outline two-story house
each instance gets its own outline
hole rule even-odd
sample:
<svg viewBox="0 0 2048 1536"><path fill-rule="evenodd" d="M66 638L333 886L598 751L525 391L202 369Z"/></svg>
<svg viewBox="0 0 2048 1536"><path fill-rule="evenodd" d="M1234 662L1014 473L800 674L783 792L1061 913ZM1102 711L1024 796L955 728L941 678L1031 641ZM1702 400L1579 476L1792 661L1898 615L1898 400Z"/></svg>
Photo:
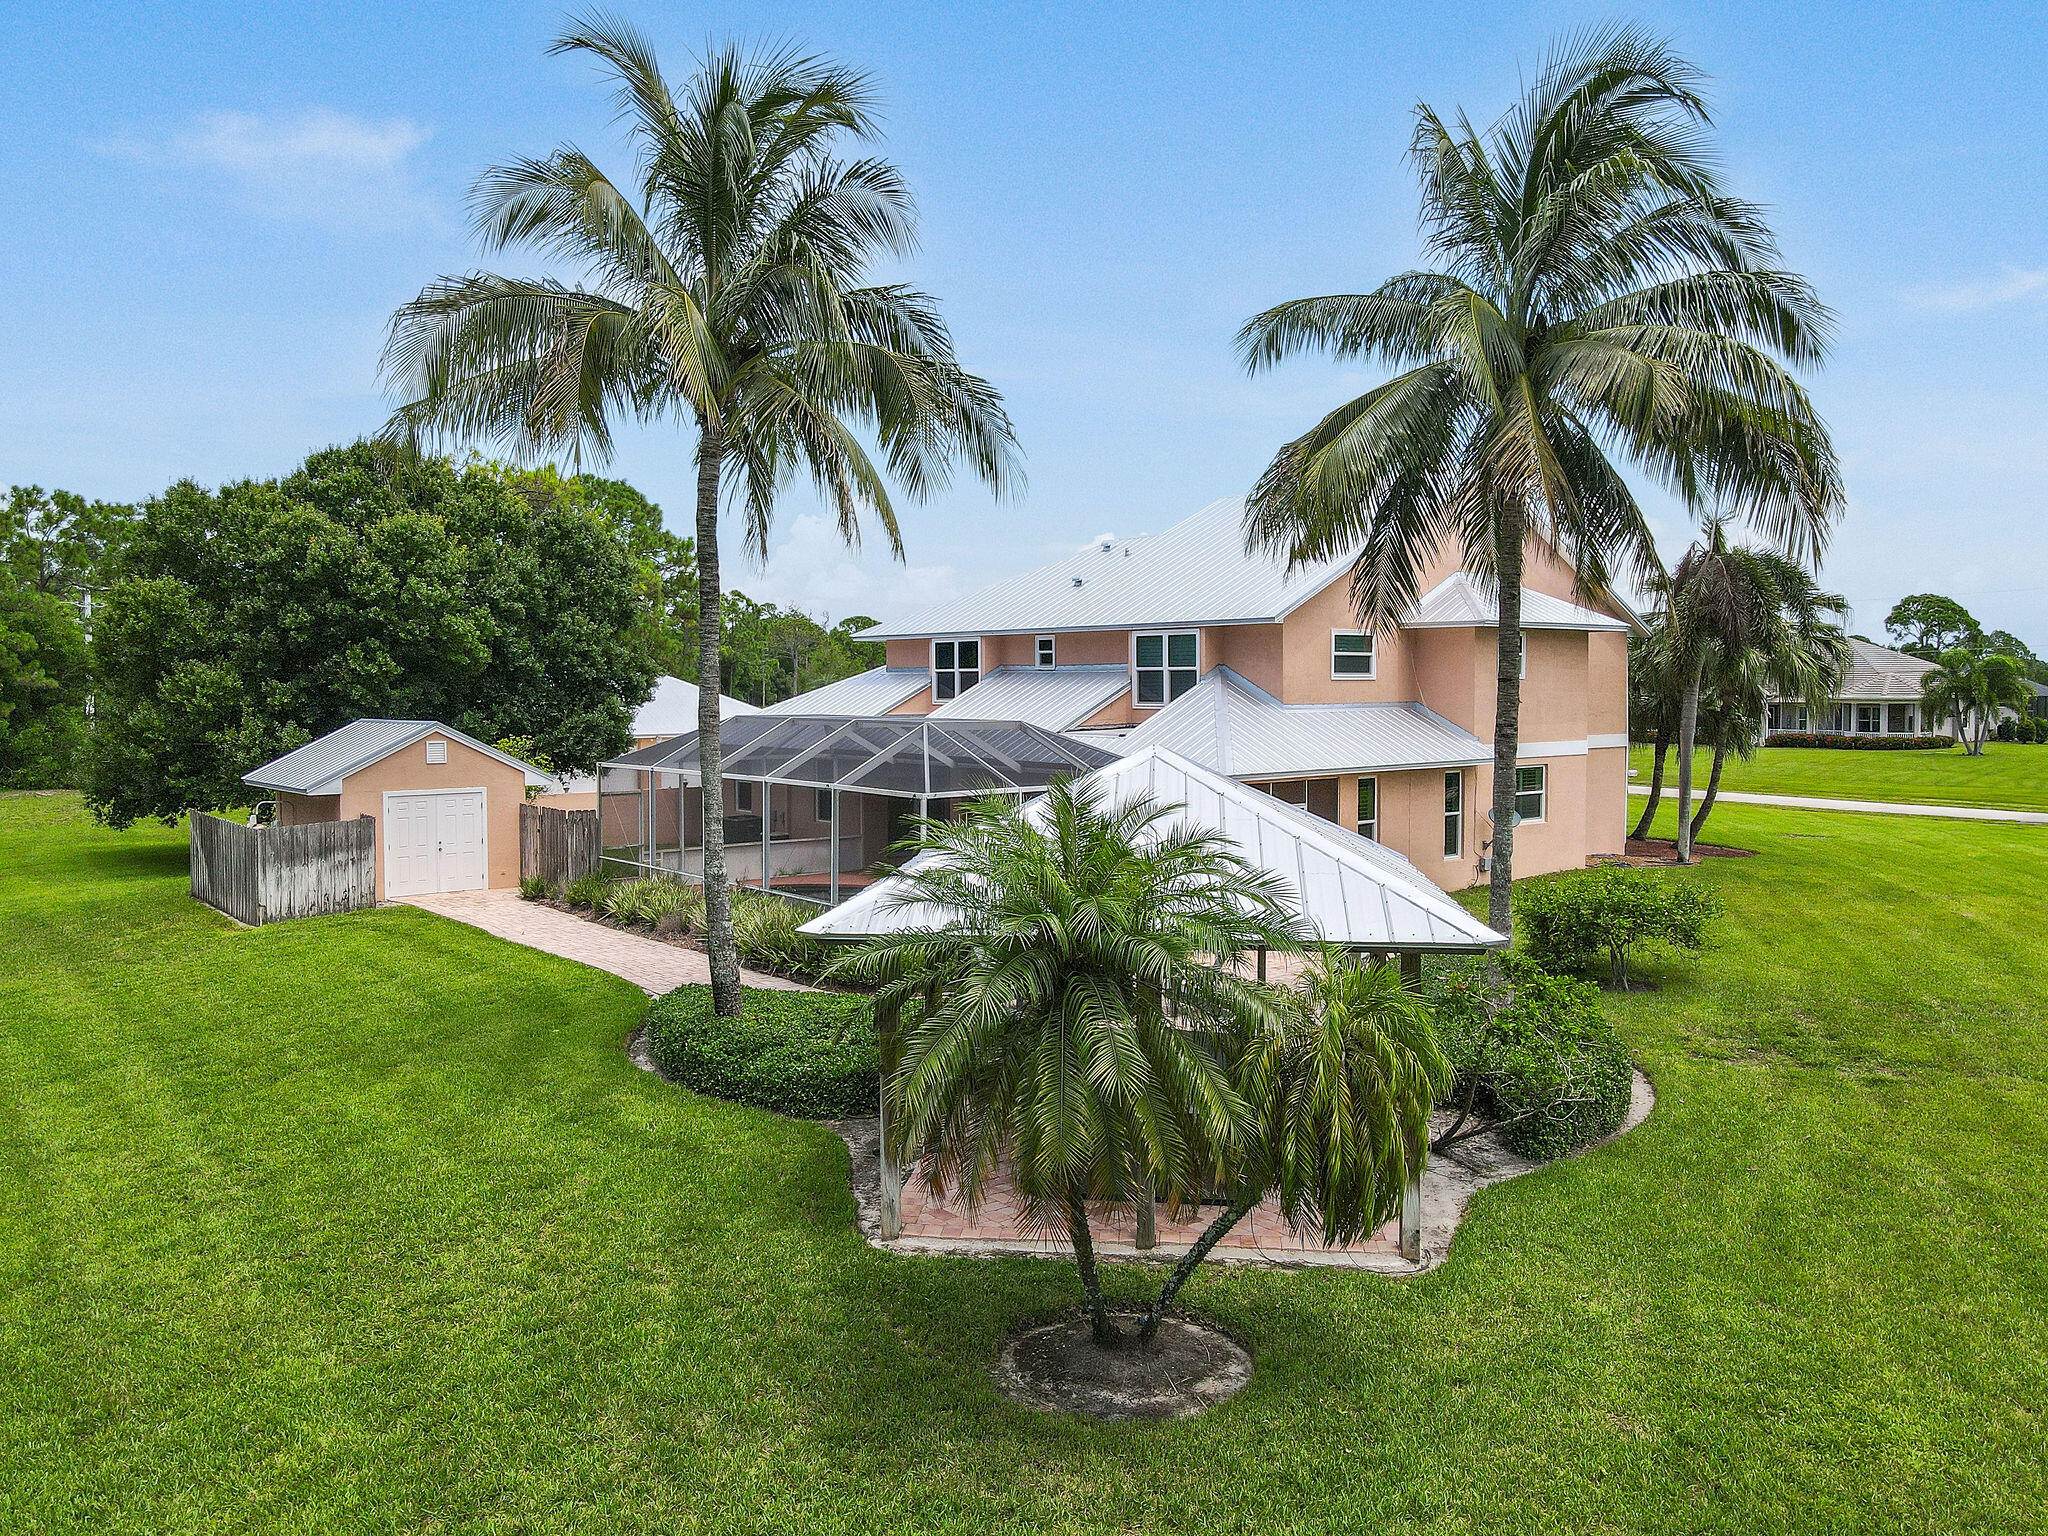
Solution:
<svg viewBox="0 0 2048 1536"><path fill-rule="evenodd" d="M1451 551L1431 562L1417 603L1398 623L1367 631L1355 619L1346 560L1288 573L1281 562L1244 553L1241 499L1229 498L1154 536L1109 540L976 593L907 614L865 636L887 642L887 665L783 702L769 712L800 716L922 716L937 720L1020 721L1122 751L1155 743L1395 848L1447 889L1479 879L1489 843L1498 608ZM1627 639L1632 621L1617 600L1581 605L1570 568L1540 544L1531 548L1524 586L1525 659L1517 792L1516 873L1535 874L1582 866L1588 856L1623 850L1627 805Z"/></svg>

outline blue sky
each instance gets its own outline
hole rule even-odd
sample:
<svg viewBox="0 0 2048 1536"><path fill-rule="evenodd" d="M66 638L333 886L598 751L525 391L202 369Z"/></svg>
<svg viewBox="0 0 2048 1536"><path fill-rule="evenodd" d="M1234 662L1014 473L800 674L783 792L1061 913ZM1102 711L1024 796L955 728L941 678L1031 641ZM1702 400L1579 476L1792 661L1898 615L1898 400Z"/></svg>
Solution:
<svg viewBox="0 0 2048 1536"><path fill-rule="evenodd" d="M1098 534L1151 531L1251 482L1274 449L1370 377L1313 361L1250 381L1232 363L1231 336L1247 314L1282 298L1367 287L1415 260L1414 188L1402 155L1416 100L1490 120L1563 30L1622 14L1650 20L1711 75L1723 157L1735 189L1770 206L1787 255L1841 315L1836 354L1811 384L1843 452L1852 506L1823 572L1871 635L1902 593L1940 589L2048 654L2048 398L2038 365L2048 326L2048 138L2039 131L2048 36L2032 6L1667 5L1650 12L1561 4L1380 8L769 5L625 4L679 74L707 37L791 39L871 70L886 100L887 147L918 190L925 240L907 275L943 299L965 361L1005 392L1027 455L1028 493L1000 507L967 484L905 514L908 564L842 555L801 487L788 497L767 568L732 570L743 590L837 616L945 594L1061 553ZM560 6L18 4L1 39L0 265L11 321L0 329L0 479L136 499L183 475L207 482L286 471L309 450L375 429L388 413L374 370L387 315L433 276L473 264L461 196L490 162L573 140L625 174L605 99L586 64L544 57ZM668 428L628 434L613 467L686 520L689 443ZM1661 505L1659 531L1674 559L1688 530Z"/></svg>

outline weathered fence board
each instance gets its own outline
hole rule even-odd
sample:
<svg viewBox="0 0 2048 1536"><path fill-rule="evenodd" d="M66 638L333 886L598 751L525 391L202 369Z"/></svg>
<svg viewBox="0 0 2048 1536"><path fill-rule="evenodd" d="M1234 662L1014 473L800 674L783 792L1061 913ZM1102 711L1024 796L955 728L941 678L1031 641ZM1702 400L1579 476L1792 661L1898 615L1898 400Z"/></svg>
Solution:
<svg viewBox="0 0 2048 1536"><path fill-rule="evenodd" d="M599 869L600 837L598 813L594 810L565 811L528 802L520 807L521 880L543 878L551 887L562 888Z"/></svg>
<svg viewBox="0 0 2048 1536"><path fill-rule="evenodd" d="M196 898L251 926L297 917L331 914L375 905L375 818L364 816L351 821L254 828L205 813L194 813L190 819L191 891Z"/></svg>

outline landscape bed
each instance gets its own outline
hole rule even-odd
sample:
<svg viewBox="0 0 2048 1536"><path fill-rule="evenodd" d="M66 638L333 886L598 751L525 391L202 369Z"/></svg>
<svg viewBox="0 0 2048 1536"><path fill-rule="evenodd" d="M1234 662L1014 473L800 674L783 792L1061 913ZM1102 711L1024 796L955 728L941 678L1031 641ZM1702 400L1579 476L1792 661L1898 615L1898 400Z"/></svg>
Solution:
<svg viewBox="0 0 2048 1536"><path fill-rule="evenodd" d="M68 800L0 798L0 1515L0 1528L45 1531L520 1529L544 1531L877 1530L1895 1531L2031 1529L2048 1497L2038 1406L2048 1395L2046 956L2035 942L2048 829L1723 807L1712 835L1759 852L1697 868L1728 908L1709 952L1644 965L1658 991L1602 998L1660 1095L1657 1114L1626 1138L1479 1195L1448 1263L1424 1279L1232 1268L1199 1275L1187 1300L1253 1351L1253 1380L1232 1403L1179 1425L1097 1425L1011 1406L995 1388L994 1359L1016 1323L1072 1304L1071 1270L1028 1260L898 1259L855 1233L843 1145L830 1130L686 1093L632 1067L622 1050L646 1003L628 984L410 909L388 909L238 932L186 895L183 833L93 830ZM1150 1288L1112 1268L1119 1295Z"/></svg>

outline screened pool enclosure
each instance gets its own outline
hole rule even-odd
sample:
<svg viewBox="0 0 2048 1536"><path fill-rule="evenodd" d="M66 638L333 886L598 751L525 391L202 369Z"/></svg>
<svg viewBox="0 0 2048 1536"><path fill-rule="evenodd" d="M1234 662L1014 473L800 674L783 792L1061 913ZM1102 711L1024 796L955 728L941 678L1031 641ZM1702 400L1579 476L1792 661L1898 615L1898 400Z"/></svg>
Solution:
<svg viewBox="0 0 2048 1536"><path fill-rule="evenodd" d="M1116 761L1116 753L1024 722L763 714L726 719L720 729L724 782L722 821L730 880L823 906L833 906L880 875L917 818L949 819L963 803L992 794L1028 798L1058 782ZM701 879L704 819L697 732L646 746L602 765L598 788L605 872L620 877L655 874Z"/></svg>

